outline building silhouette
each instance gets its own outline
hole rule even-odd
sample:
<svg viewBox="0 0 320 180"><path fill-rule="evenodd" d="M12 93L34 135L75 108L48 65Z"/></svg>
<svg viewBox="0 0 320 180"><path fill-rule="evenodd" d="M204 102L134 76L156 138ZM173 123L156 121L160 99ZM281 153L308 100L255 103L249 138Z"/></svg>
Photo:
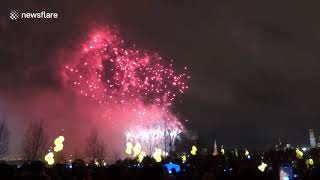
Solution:
<svg viewBox="0 0 320 180"><path fill-rule="evenodd" d="M316 147L317 144L316 143L315 135L314 134L314 130L313 129L309 129L310 147L312 148Z"/></svg>

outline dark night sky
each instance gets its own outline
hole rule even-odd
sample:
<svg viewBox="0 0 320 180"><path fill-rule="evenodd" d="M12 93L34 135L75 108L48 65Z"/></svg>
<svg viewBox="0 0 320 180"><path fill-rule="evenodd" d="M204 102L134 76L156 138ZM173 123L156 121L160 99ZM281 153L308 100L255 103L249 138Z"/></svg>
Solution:
<svg viewBox="0 0 320 180"><path fill-rule="evenodd" d="M174 59L178 67L189 66L192 78L189 92L181 99L176 108L180 116L187 118L189 128L199 134L206 141L212 142L215 137L224 144L262 145L266 143L275 143L279 136L293 143L307 143L307 129L311 127L320 133L320 95L320 53L319 48L320 40L319 1L265 1L247 0L243 1L189 0L137 0L133 1L117 0L66 1L57 0L50 3L38 0L20 2L16 0L0 2L0 90L20 93L23 88L59 88L59 79L54 75L59 64L53 57L59 47L68 48L90 29L93 22L100 24L116 24L126 39L136 43L138 47L158 52L166 57ZM59 11L59 20L37 20L11 21L8 17L9 9Z"/></svg>

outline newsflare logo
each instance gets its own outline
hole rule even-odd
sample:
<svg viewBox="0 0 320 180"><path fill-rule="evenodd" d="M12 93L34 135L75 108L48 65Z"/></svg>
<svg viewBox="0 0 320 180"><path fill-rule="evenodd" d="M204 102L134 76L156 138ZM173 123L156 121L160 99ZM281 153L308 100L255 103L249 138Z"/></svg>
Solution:
<svg viewBox="0 0 320 180"><path fill-rule="evenodd" d="M58 13L56 12L48 12L44 11L36 12L21 12L21 13L17 10L11 10L9 14L9 18L12 20L25 19L57 19L58 17Z"/></svg>
<svg viewBox="0 0 320 180"><path fill-rule="evenodd" d="M19 17L19 12L16 10L12 10L11 9L10 14L9 16L11 20L17 20Z"/></svg>

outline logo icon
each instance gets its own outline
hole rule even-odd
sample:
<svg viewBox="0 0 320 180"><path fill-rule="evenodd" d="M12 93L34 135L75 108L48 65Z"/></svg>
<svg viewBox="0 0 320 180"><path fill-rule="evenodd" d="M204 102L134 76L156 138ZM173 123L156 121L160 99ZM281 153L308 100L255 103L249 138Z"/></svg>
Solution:
<svg viewBox="0 0 320 180"><path fill-rule="evenodd" d="M11 20L17 20L19 17L19 12L16 10L11 10L10 12L10 16L9 16Z"/></svg>

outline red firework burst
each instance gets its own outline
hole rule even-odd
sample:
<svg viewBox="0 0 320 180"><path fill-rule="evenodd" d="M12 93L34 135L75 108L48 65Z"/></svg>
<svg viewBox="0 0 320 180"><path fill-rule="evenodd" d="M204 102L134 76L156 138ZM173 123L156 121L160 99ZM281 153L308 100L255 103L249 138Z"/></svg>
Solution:
<svg viewBox="0 0 320 180"><path fill-rule="evenodd" d="M172 63L164 60L156 53L149 53L144 50L139 50L132 48L126 48L122 40L109 30L105 30L94 33L83 46L82 57L74 64L65 66L68 81L81 94L91 98L103 104L119 103L133 107L138 105L141 101L147 104L155 105L163 107L163 109L167 109L177 97L188 89L186 82L190 77L186 74L187 68L185 67L182 74L178 74L174 71Z"/></svg>

